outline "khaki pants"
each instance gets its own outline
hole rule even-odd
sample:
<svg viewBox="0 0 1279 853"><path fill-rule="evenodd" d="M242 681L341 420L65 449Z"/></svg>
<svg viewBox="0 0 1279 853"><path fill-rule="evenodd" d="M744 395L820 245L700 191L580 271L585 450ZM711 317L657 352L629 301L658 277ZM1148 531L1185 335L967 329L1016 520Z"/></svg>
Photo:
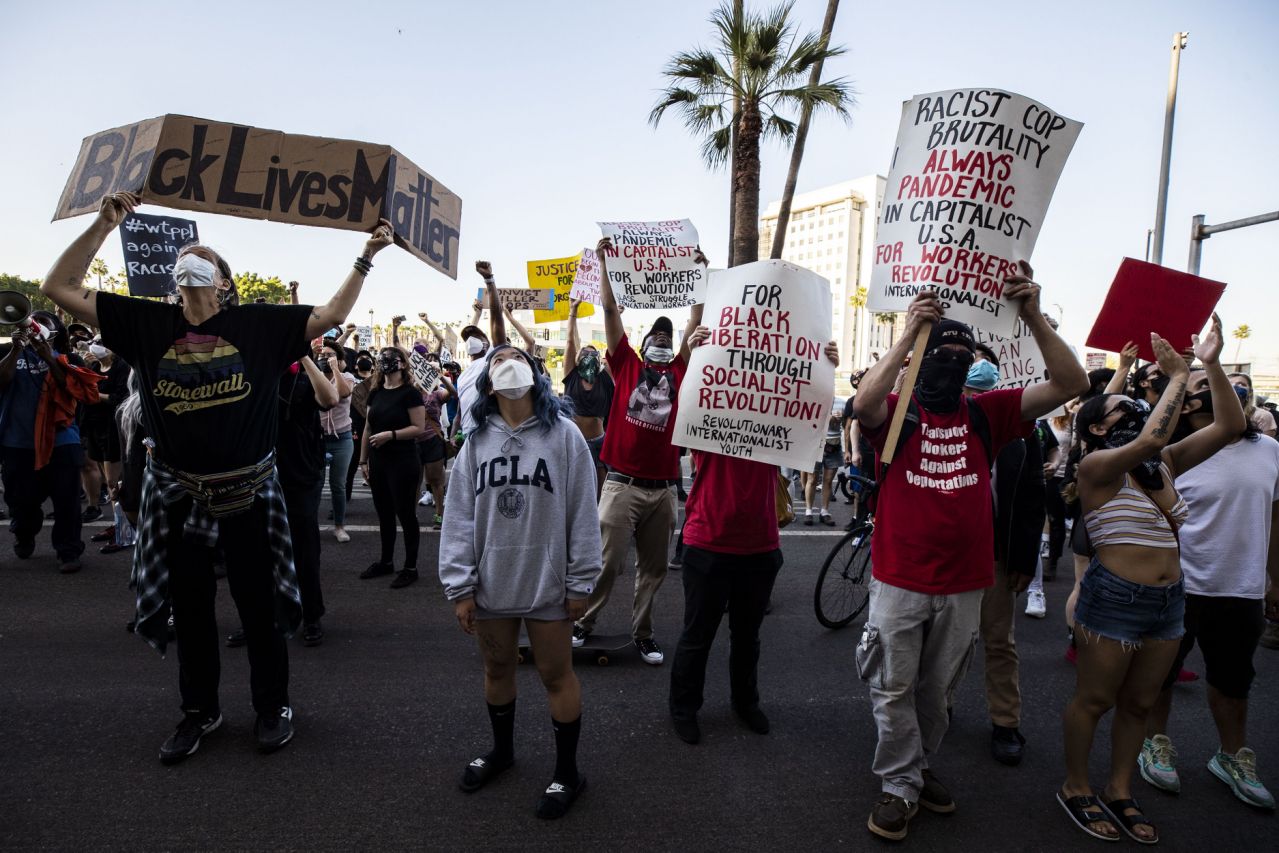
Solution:
<svg viewBox="0 0 1279 853"><path fill-rule="evenodd" d="M1008 573L1003 564L996 562L994 585L984 591L981 604L980 632L984 649L986 694L990 719L996 725L1014 728L1019 727L1021 703L1019 687L1019 661L1014 638L1016 594L1008 588Z"/></svg>
<svg viewBox="0 0 1279 853"><path fill-rule="evenodd" d="M633 536L637 553L637 569L632 620L632 635L635 640L652 638L652 614L653 600L667 573L671 535L675 520L675 499L669 488L652 489L607 480L603 485L599 509L603 556L603 568L579 626L588 632L592 631L611 594L614 582L622 569Z"/></svg>

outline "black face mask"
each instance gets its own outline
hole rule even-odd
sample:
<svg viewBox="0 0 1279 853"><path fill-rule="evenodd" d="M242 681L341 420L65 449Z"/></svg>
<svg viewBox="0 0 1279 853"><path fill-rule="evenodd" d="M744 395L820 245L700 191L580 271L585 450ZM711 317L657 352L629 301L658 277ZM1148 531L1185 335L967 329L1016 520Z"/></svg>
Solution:
<svg viewBox="0 0 1279 853"><path fill-rule="evenodd" d="M950 413L958 409L968 372L974 361L973 353L940 348L926 355L920 366L918 382L915 393L923 407L931 412Z"/></svg>
<svg viewBox="0 0 1279 853"><path fill-rule="evenodd" d="M1148 411L1135 401L1125 400L1118 404L1115 408L1123 413L1120 419L1113 424L1101 440L1101 445L1108 449L1116 449L1124 446L1136 439L1144 428L1149 415ZM1150 491L1156 491L1163 488L1164 482L1160 469L1161 455L1158 453L1140 463L1129 472L1140 485Z"/></svg>
<svg viewBox="0 0 1279 853"><path fill-rule="evenodd" d="M1170 377L1161 374L1150 380L1150 387L1155 393L1161 396L1167 388L1170 382Z"/></svg>
<svg viewBox="0 0 1279 853"><path fill-rule="evenodd" d="M1214 412L1211 389L1206 389L1192 395L1187 395L1185 399L1186 403L1198 400L1200 405L1188 414L1199 414L1213 416Z"/></svg>
<svg viewBox="0 0 1279 853"><path fill-rule="evenodd" d="M357 370L362 373L371 372L374 367L374 363L371 359L361 358L356 363Z"/></svg>
<svg viewBox="0 0 1279 853"><path fill-rule="evenodd" d="M400 371L400 359L391 357L391 358L384 357L379 360L379 368L383 374L388 374L395 373Z"/></svg>

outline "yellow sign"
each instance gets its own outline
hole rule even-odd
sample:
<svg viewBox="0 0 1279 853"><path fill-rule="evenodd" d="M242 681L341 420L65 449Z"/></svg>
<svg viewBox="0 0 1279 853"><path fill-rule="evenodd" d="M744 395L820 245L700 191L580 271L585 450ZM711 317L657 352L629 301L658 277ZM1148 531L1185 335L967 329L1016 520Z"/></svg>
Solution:
<svg viewBox="0 0 1279 853"><path fill-rule="evenodd" d="M562 258L527 262L527 275L530 288L550 288L554 290L555 298L554 310L549 311L535 310L535 323L559 322L568 320L570 305L570 294L577 267L579 255ZM579 307L578 318L594 315L594 306L588 303L584 303Z"/></svg>

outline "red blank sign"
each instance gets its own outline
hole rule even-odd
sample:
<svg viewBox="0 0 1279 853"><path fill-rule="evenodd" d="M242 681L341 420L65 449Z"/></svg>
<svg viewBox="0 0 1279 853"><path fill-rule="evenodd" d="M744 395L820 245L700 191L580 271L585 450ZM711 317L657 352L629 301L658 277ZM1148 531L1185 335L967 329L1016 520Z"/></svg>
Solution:
<svg viewBox="0 0 1279 853"><path fill-rule="evenodd" d="M1138 345L1140 358L1151 361L1155 360L1149 333L1154 332L1167 339L1177 351L1191 347L1191 337L1203 329L1225 289L1226 284L1126 257L1122 262L1086 342L1087 346L1118 353L1129 340Z"/></svg>

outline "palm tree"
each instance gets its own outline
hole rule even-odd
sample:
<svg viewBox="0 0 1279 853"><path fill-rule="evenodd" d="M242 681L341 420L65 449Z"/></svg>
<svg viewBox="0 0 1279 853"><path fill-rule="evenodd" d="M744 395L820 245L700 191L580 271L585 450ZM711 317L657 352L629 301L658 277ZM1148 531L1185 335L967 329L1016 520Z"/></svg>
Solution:
<svg viewBox="0 0 1279 853"><path fill-rule="evenodd" d="M818 84L801 80L816 64L844 52L844 48L831 48L818 33L797 36L790 15L794 0L787 0L765 14L746 12L736 16L729 3L722 3L710 17L719 38L716 50L698 48L676 54L663 71L669 83L648 118L655 127L668 109L677 106L687 128L702 139L702 157L713 168L732 162L732 188L735 198L732 229L732 263L737 264L757 259L761 140L791 141L797 124L780 112L792 109L828 109L847 119L851 98L849 85L841 78Z"/></svg>
<svg viewBox="0 0 1279 853"><path fill-rule="evenodd" d="M1237 341L1234 361L1238 364L1239 358L1240 348L1244 340L1248 339L1251 335L1251 330L1249 324L1241 324L1232 331L1232 335Z"/></svg>
<svg viewBox="0 0 1279 853"><path fill-rule="evenodd" d="M109 274L109 268L105 261L100 258L94 258L88 269L88 274L97 278L97 289L101 290L104 280Z"/></svg>
<svg viewBox="0 0 1279 853"><path fill-rule="evenodd" d="M801 109L799 124L795 134L787 176L783 191L770 255L771 259L780 259L784 249L786 232L811 119L812 112L811 105L805 103ZM828 0L827 8L821 32L822 45L829 44L835 18L838 10L839 0ZM812 66L808 85L814 86L819 84L824 63L821 59Z"/></svg>

